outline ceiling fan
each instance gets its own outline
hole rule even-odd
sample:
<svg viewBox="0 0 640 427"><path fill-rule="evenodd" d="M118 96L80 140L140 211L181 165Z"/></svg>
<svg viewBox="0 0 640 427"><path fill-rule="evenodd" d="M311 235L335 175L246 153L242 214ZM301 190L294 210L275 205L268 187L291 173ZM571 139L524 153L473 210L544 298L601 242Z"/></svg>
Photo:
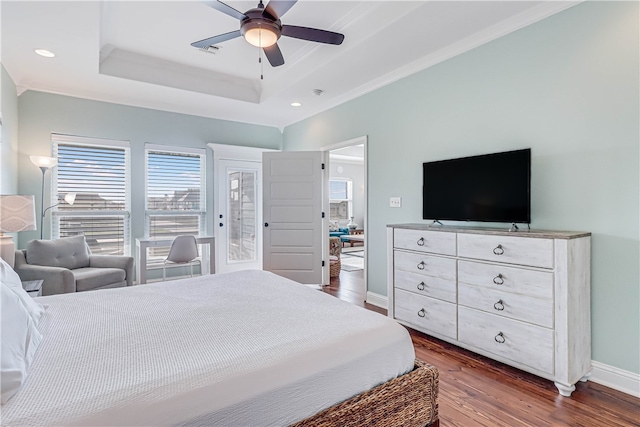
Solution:
<svg viewBox="0 0 640 427"><path fill-rule="evenodd" d="M298 0L270 0L265 9L262 0L257 7L243 13L220 1L202 1L207 5L221 12L240 20L240 29L198 41L190 45L200 49L205 49L219 43L242 36L251 44L257 47L262 48L271 65L276 67L284 64L284 59L281 51L276 41L282 36L286 36L321 43L340 45L344 39L343 34L312 28L282 24L280 19Z"/></svg>

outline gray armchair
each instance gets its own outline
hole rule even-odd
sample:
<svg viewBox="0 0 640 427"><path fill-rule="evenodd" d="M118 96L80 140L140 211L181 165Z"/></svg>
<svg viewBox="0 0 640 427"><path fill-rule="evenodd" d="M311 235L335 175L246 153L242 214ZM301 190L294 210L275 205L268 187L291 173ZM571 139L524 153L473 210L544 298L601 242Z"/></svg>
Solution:
<svg viewBox="0 0 640 427"><path fill-rule="evenodd" d="M15 270L23 281L34 280L44 280L42 288L42 295L48 295L127 286L132 286L133 270L133 258L126 256L92 255L87 244L84 235L52 240L33 240L28 243L26 250L16 250Z"/></svg>

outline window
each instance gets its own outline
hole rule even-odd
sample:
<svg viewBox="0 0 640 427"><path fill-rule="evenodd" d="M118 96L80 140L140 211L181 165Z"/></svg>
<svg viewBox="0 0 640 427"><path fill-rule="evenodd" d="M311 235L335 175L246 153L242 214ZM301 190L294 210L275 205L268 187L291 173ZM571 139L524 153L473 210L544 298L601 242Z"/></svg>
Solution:
<svg viewBox="0 0 640 427"><path fill-rule="evenodd" d="M52 214L53 238L84 235L93 254L130 255L130 173L129 162L130 154L128 142L96 139L52 134L53 155L58 158L58 166L52 172L52 198L50 205L58 204ZM69 193L76 193L73 205L59 200Z"/></svg>
<svg viewBox="0 0 640 427"><path fill-rule="evenodd" d="M165 146L155 146L147 143L146 156L147 171L146 182L146 234L151 238L166 238L184 234L199 235L204 234L206 213L205 208L205 151L200 149L179 148L169 149ZM150 249L149 258L158 257L165 257L168 253L168 247Z"/></svg>
<svg viewBox="0 0 640 427"><path fill-rule="evenodd" d="M330 192L329 199L330 197L330 221L348 220L352 215L352 180L330 180L329 186Z"/></svg>
<svg viewBox="0 0 640 427"><path fill-rule="evenodd" d="M257 170L245 170L231 169L227 171L228 210L227 217L228 262L243 261L255 261L257 256L256 247L256 231L257 227L256 214Z"/></svg>

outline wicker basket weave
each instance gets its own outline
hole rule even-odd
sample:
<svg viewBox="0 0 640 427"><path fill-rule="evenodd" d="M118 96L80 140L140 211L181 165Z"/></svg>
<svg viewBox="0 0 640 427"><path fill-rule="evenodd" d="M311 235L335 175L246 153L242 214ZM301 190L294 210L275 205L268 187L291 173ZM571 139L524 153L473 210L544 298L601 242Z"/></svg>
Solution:
<svg viewBox="0 0 640 427"><path fill-rule="evenodd" d="M311 417L296 423L291 427L340 427L347 426L416 427L430 426L435 427L439 425L437 396L438 392L439 376L437 368L416 359L413 371L356 396L346 401L331 407Z"/></svg>
<svg viewBox="0 0 640 427"><path fill-rule="evenodd" d="M330 277L337 277L340 275L341 269L341 260L339 259L335 259L337 260L332 259L331 261L330 259Z"/></svg>

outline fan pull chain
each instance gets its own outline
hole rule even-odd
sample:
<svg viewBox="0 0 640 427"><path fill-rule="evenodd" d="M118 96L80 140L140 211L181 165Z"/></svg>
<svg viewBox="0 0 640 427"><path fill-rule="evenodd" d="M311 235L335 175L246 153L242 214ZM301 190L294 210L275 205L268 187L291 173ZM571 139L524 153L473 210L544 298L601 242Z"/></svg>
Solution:
<svg viewBox="0 0 640 427"><path fill-rule="evenodd" d="M261 48L257 48L259 49L259 55L260 73L260 79L263 80L263 67L262 54L262 50Z"/></svg>
<svg viewBox="0 0 640 427"><path fill-rule="evenodd" d="M263 77L263 70L262 53L262 49L263 48L259 47L259 55L260 73L261 73L260 78L261 80L265 79ZM262 33L260 29L259 34L259 46L262 46L261 35Z"/></svg>

